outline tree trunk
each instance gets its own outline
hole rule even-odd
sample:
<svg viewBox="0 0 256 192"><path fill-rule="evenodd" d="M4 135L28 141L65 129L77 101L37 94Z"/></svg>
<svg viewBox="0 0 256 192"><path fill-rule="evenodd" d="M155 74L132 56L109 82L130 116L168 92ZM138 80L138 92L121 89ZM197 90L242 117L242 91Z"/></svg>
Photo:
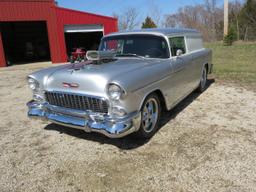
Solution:
<svg viewBox="0 0 256 192"><path fill-rule="evenodd" d="M236 16L236 20L237 34L237 40L239 41L240 40L240 36L239 25L238 16Z"/></svg>
<svg viewBox="0 0 256 192"><path fill-rule="evenodd" d="M244 38L244 41L247 41L247 38L248 26L246 26Z"/></svg>

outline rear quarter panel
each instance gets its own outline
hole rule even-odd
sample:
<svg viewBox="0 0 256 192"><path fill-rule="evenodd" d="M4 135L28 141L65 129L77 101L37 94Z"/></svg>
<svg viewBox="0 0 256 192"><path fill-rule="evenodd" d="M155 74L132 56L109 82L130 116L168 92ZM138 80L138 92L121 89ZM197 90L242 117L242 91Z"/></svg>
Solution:
<svg viewBox="0 0 256 192"><path fill-rule="evenodd" d="M190 53L188 53L192 56L190 57L191 59L190 64L189 71L192 81L191 81L189 86L191 90L196 89L199 84L202 72L204 66L207 65L208 68L208 63L210 66L211 62L212 53L210 49L206 49L204 48Z"/></svg>

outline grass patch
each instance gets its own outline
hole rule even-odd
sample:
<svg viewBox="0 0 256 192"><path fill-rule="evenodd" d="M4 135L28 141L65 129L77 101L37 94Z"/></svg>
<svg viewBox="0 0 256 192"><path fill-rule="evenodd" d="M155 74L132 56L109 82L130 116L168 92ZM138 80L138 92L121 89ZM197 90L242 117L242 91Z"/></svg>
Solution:
<svg viewBox="0 0 256 192"><path fill-rule="evenodd" d="M206 43L204 46L213 50L213 58L214 70L213 72L216 78L222 80L228 80L234 82L250 84L256 84L256 43L236 43L231 46L224 46L222 42L217 42L213 43Z"/></svg>

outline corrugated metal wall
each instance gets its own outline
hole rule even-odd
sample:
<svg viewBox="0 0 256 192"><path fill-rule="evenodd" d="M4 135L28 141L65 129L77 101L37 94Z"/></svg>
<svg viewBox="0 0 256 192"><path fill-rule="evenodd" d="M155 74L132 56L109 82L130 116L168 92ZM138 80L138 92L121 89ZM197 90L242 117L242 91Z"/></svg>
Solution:
<svg viewBox="0 0 256 192"><path fill-rule="evenodd" d="M29 1L27 0L22 1L14 0L10 1L4 0L5 1L0 1L0 21L8 21L33 20L48 19L52 16L49 12L51 7L54 7L54 1L52 0Z"/></svg>
<svg viewBox="0 0 256 192"><path fill-rule="evenodd" d="M53 0L0 0L0 22L21 21L46 21L47 23L48 34L51 57L52 62L55 63L65 62L67 57L66 54L66 50L64 34L64 25L73 24L102 24L104 27L104 34L117 31L117 20L113 18L87 13L56 7ZM4 53L1 49L0 45L0 66L5 66Z"/></svg>
<svg viewBox="0 0 256 192"><path fill-rule="evenodd" d="M53 0L27 1L20 1L14 0L12 1L1 1L0 4L0 22L23 21L46 21L47 23L49 43L51 55L51 58L52 62L62 62L64 58L61 58L60 49L60 47L56 38L55 37L57 29L57 21L56 17L54 1ZM0 61L1 64L4 61Z"/></svg>

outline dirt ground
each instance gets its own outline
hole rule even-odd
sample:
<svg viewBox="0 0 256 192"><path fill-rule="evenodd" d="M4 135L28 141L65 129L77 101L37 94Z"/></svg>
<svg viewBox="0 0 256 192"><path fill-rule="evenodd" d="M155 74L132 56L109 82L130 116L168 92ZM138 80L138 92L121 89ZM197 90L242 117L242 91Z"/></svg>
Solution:
<svg viewBox="0 0 256 192"><path fill-rule="evenodd" d="M211 83L206 91L200 95L193 93L174 109L164 114L162 122L162 127L153 138L145 142L129 137L122 139L109 139L98 134L88 134L82 131L28 119L26 115L27 110L26 103L31 97L30 91L26 85L26 75L39 68L49 66L49 64L34 64L36 65L17 66L0 69L0 188L0 192L11 191L29 192L42 191L171 191L177 192L194 191L233 192L256 191L256 92L233 85L225 85L217 82Z"/></svg>

